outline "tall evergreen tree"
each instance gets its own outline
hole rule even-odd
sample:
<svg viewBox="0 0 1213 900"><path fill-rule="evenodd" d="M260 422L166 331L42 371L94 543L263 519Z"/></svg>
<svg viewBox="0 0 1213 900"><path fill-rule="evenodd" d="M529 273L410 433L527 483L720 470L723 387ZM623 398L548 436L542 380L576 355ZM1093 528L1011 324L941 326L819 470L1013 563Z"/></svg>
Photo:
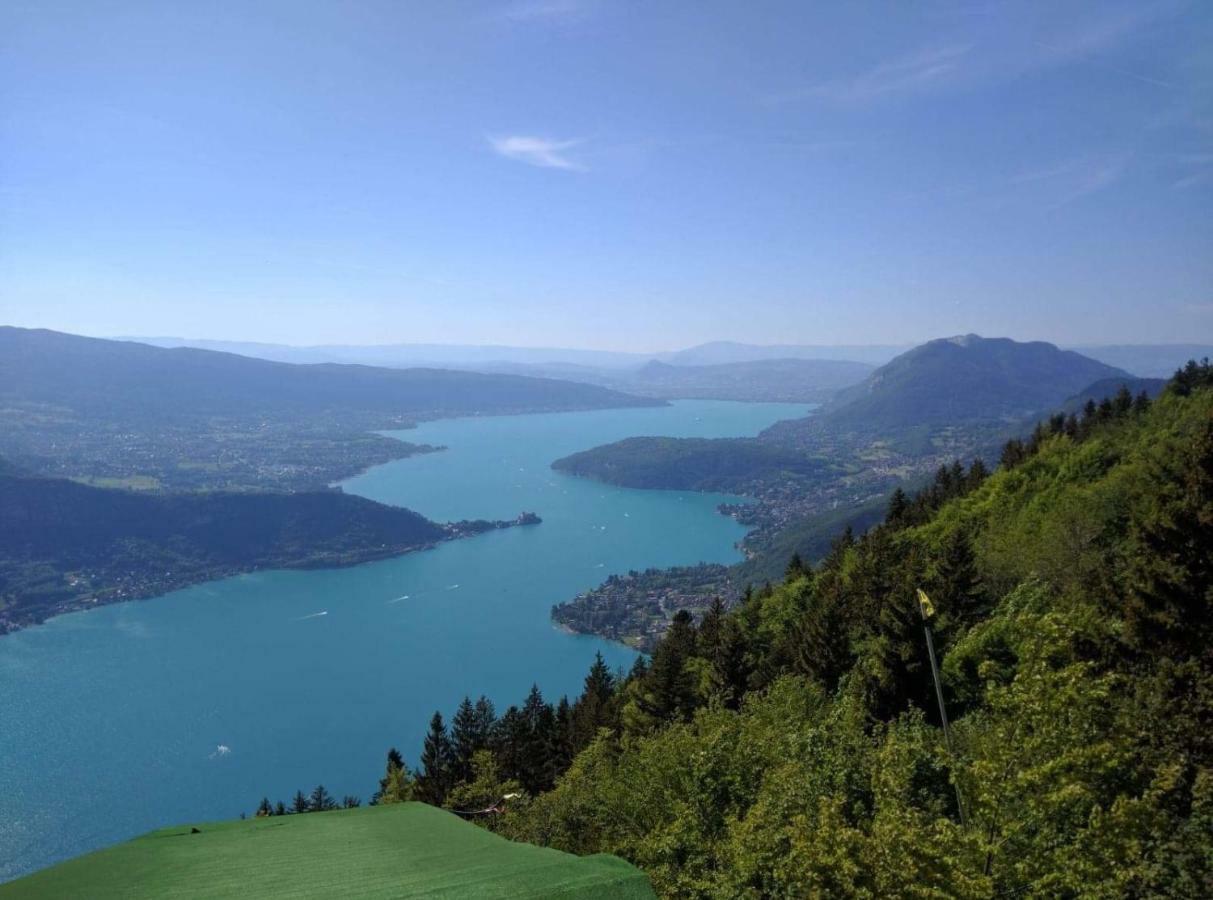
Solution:
<svg viewBox="0 0 1213 900"><path fill-rule="evenodd" d="M809 571L798 552L794 552L785 569L784 577L785 581L789 581L806 576Z"/></svg>
<svg viewBox="0 0 1213 900"><path fill-rule="evenodd" d="M711 665L710 680L713 694L726 708L734 710L738 709L748 686L752 671L746 638L738 621L734 616L727 616L723 620L709 658Z"/></svg>
<svg viewBox="0 0 1213 900"><path fill-rule="evenodd" d="M416 788L419 799L436 806L441 806L447 792L453 784L452 780L454 759L450 740L441 713L436 711L431 719L429 731L424 740L421 762L421 771L416 780Z"/></svg>
<svg viewBox="0 0 1213 900"><path fill-rule="evenodd" d="M899 526L905 523L909 508L909 500L907 494L901 487L897 487L890 496L888 507L885 518L886 523L895 526Z"/></svg>
<svg viewBox="0 0 1213 900"><path fill-rule="evenodd" d="M592 741L600 728L611 723L611 709L615 692L615 679L605 662L601 653L597 653L584 681L583 690L572 708L572 738L575 749L581 750Z"/></svg>
<svg viewBox="0 0 1213 900"><path fill-rule="evenodd" d="M1133 546L1128 575L1129 589L1126 605L1127 640L1142 653L1168 655L1179 659L1203 655L1213 660L1213 418L1209 418L1193 440L1186 457L1175 462L1171 471L1159 473L1158 481L1172 486L1169 496L1162 496L1138 516L1132 527Z"/></svg>
<svg viewBox="0 0 1213 900"><path fill-rule="evenodd" d="M379 781L378 788L370 802L372 806L384 803L404 802L413 798L413 786L408 769L402 756L398 750L393 747L388 752L384 776Z"/></svg>
<svg viewBox="0 0 1213 900"><path fill-rule="evenodd" d="M645 678L642 709L658 721L687 720L695 704L695 683L685 664L695 651L695 627L688 611L680 610L673 619L664 639L654 651L651 667Z"/></svg>
<svg viewBox="0 0 1213 900"><path fill-rule="evenodd" d="M837 590L823 590L817 594L815 601L802 616L792 634L794 645L792 659L793 669L822 683L828 691L833 691L853 660L850 650L846 618L842 606L842 598Z"/></svg>
<svg viewBox="0 0 1213 900"><path fill-rule="evenodd" d="M291 812L296 814L310 812L310 806L308 797L299 789L295 795L292 803Z"/></svg>
<svg viewBox="0 0 1213 900"><path fill-rule="evenodd" d="M451 730L452 764L452 778L455 783L461 782L471 777L471 760L474 753L486 746L488 737L479 733L479 721L474 707L469 697L465 696L461 702L452 720Z"/></svg>
<svg viewBox="0 0 1213 900"><path fill-rule="evenodd" d="M982 601L978 572L970 540L962 529L957 529L945 540L942 555L937 564L935 577L931 581L931 595L942 613L946 613L948 626L969 622L981 611Z"/></svg>
<svg viewBox="0 0 1213 900"><path fill-rule="evenodd" d="M311 794L308 801L308 812L319 812L330 811L338 808L338 803L322 784L318 784Z"/></svg>

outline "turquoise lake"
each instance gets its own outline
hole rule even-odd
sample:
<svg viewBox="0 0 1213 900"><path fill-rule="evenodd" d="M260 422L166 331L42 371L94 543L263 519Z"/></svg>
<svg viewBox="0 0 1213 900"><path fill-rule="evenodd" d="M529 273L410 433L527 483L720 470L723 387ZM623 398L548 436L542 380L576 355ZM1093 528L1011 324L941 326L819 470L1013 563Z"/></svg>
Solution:
<svg viewBox="0 0 1213 900"><path fill-rule="evenodd" d="M623 646L561 632L550 623L550 608L618 572L649 567L738 560L743 527L715 511L726 495L617 489L551 471L553 459L609 441L640 435L719 437L752 435L778 420L805 415L806 405L684 401L667 407L437 421L397 435L403 439L447 446L447 450L383 465L343 483L346 491L408 507L436 520L512 518L524 510L539 513L543 524L489 533L394 559L338 570L261 572L200 585L159 598L68 615L0 639L0 881L158 827L183 822L231 818L253 810L262 796L284 800L321 782L335 795L370 796L393 744L415 765L428 719L436 708L448 717L463 695L487 694L502 712L537 682L549 700L577 692L596 651L614 666L630 666L635 654Z"/></svg>

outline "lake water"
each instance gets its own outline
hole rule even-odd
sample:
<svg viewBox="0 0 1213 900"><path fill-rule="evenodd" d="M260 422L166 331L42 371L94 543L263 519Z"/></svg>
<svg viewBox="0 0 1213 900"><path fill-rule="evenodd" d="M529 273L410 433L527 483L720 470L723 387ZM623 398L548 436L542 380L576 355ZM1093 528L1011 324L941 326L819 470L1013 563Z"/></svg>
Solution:
<svg viewBox="0 0 1213 900"><path fill-rule="evenodd" d="M543 524L494 532L401 557L341 570L260 572L196 586L147 602L121 604L69 615L0 639L0 881L167 824L229 818L252 811L263 794L277 801L322 782L335 794L371 795L391 744L415 764L432 710L449 715L463 696L486 693L502 711L537 682L550 700L577 692L596 650L614 666L630 666L635 654L620 645L563 633L550 624L550 606L627 569L736 560L743 527L714 511L727 496L612 488L555 473L548 466L559 456L632 435L743 436L806 411L805 405L685 401L663 408L438 421L399 436L449 447L442 452L389 463L345 482L345 490L416 510L436 520L512 518L524 510L538 512Z"/></svg>

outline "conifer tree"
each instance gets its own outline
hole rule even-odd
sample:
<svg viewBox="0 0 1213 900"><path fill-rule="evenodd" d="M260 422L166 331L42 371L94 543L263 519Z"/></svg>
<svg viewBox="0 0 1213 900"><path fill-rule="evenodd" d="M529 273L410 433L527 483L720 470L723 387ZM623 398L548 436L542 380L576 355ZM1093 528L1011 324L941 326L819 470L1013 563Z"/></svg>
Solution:
<svg viewBox="0 0 1213 900"><path fill-rule="evenodd" d="M371 798L370 805L384 804L411 800L413 796L413 787L408 770L403 757L397 749L393 747L388 751L384 777L379 780L378 789Z"/></svg>
<svg viewBox="0 0 1213 900"><path fill-rule="evenodd" d="M686 720L693 709L695 696L693 680L685 665L695 650L695 630L690 614L683 609L675 615L664 639L654 652L651 667L645 678L645 691L642 706L644 711L659 721Z"/></svg>
<svg viewBox="0 0 1213 900"><path fill-rule="evenodd" d="M275 814L267 797L263 797L256 811L255 816L258 818L269 817Z"/></svg>
<svg viewBox="0 0 1213 900"><path fill-rule="evenodd" d="M901 487L897 487L890 496L888 507L885 518L886 522L893 526L899 526L905 523L909 508L909 502L907 494Z"/></svg>
<svg viewBox="0 0 1213 900"><path fill-rule="evenodd" d="M308 798L301 790L297 790L292 803L291 812L296 814L305 813L310 811L310 806Z"/></svg>
<svg viewBox="0 0 1213 900"><path fill-rule="evenodd" d="M308 800L308 812L321 812L333 810L338 808L337 802L322 784L318 784L311 794Z"/></svg>
<svg viewBox="0 0 1213 900"><path fill-rule="evenodd" d="M798 552L794 552L785 569L784 577L785 581L791 581L805 576L809 571Z"/></svg>
<svg viewBox="0 0 1213 900"><path fill-rule="evenodd" d="M416 788L419 799L436 806L440 806L452 784L453 751L441 713L436 711L431 719L429 731L424 740L421 762L421 771L416 780Z"/></svg>
<svg viewBox="0 0 1213 900"><path fill-rule="evenodd" d="M469 698L465 695L452 719L451 731L452 761L452 778L454 782L464 781L471 776L471 760L474 753L487 745L488 735L479 734L479 721L475 708Z"/></svg>
<svg viewBox="0 0 1213 900"><path fill-rule="evenodd" d="M724 618L719 635L711 651L710 661L712 666L710 675L712 692L727 709L735 710L739 708L752 672L745 636L736 617L729 616Z"/></svg>
<svg viewBox="0 0 1213 900"><path fill-rule="evenodd" d="M582 749L592 741L600 728L609 724L611 717L611 706L615 692L615 680L601 654L597 653L584 681L583 690L572 709L572 734L573 744L576 750Z"/></svg>
<svg viewBox="0 0 1213 900"><path fill-rule="evenodd" d="M982 601L976 563L970 540L962 529L955 529L945 540L942 555L938 562L935 576L931 582L931 594L942 611L948 615L948 625L971 621L981 608Z"/></svg>
<svg viewBox="0 0 1213 900"><path fill-rule="evenodd" d="M1139 651L1181 658L1204 655L1213 659L1213 418L1208 419L1172 472L1160 473L1159 480L1174 485L1169 496L1163 496L1139 516L1133 527L1133 551L1129 564L1129 593L1126 602L1127 641Z"/></svg>

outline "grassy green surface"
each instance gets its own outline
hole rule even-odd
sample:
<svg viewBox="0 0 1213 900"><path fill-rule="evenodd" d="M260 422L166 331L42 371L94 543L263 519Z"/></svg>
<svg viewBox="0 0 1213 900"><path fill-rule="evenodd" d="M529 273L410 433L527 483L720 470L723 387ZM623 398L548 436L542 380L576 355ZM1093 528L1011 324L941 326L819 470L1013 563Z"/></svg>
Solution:
<svg viewBox="0 0 1213 900"><path fill-rule="evenodd" d="M407 804L169 828L61 864L0 887L0 898L145 898L266 897L600 898L607 900L654 897L646 876L626 862L607 854L580 858L552 850L508 841L443 811L423 804Z"/></svg>

